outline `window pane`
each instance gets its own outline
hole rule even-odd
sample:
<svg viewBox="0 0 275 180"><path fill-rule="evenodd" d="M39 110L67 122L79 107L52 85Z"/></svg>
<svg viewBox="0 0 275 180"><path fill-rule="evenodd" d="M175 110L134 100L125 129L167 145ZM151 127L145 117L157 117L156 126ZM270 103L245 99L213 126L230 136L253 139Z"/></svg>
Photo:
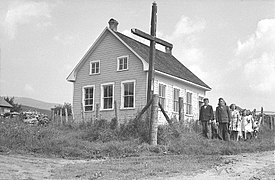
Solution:
<svg viewBox="0 0 275 180"><path fill-rule="evenodd" d="M124 58L124 69L127 69L127 58Z"/></svg>
<svg viewBox="0 0 275 180"><path fill-rule="evenodd" d="M128 102L128 98L130 97L127 96L125 97L124 98L124 107L127 107L125 108L129 107Z"/></svg>
<svg viewBox="0 0 275 180"><path fill-rule="evenodd" d="M104 105L105 109L111 109L112 107L112 98L107 98L104 100L105 104Z"/></svg>
<svg viewBox="0 0 275 180"><path fill-rule="evenodd" d="M104 86L104 97L108 97L108 91L107 86Z"/></svg>
<svg viewBox="0 0 275 180"><path fill-rule="evenodd" d="M129 95L129 88L128 84L124 84L124 95Z"/></svg>
<svg viewBox="0 0 275 180"><path fill-rule="evenodd" d="M108 87L109 92L108 94L110 98L111 97L113 96L113 87L111 86Z"/></svg>
<svg viewBox="0 0 275 180"><path fill-rule="evenodd" d="M129 86L129 95L134 95L134 83L130 83Z"/></svg>
<svg viewBox="0 0 275 180"><path fill-rule="evenodd" d="M85 106L85 111L92 111L93 107L94 106Z"/></svg>
<svg viewBox="0 0 275 180"><path fill-rule="evenodd" d="M95 73L99 73L99 62L97 62L96 65Z"/></svg>

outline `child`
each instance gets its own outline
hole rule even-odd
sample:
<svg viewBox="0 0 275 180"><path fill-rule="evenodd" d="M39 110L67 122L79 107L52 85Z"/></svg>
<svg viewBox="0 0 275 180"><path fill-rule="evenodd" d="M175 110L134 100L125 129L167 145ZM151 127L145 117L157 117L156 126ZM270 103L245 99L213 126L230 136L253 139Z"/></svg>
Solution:
<svg viewBox="0 0 275 180"><path fill-rule="evenodd" d="M246 138L244 139L247 139L247 135L249 135L249 139L250 139L252 138L253 132L254 131L253 128L254 119L253 119L252 115L249 110L247 111L246 112L246 116L245 120L246 120L244 129Z"/></svg>

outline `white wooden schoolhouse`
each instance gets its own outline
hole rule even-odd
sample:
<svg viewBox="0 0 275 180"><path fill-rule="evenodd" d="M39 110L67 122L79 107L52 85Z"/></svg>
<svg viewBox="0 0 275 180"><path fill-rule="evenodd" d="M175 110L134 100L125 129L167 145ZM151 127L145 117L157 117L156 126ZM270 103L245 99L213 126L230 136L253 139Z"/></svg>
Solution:
<svg viewBox="0 0 275 180"><path fill-rule="evenodd" d="M131 38L117 31L118 23L115 19L110 19L109 24L103 31L84 56L69 75L66 80L73 83L73 112L75 121L88 120L99 118L109 120L115 117L115 110L120 123L135 117L147 103L146 99L147 93L147 81L149 65L149 46ZM199 107L206 94L211 88L201 80L178 60L172 54L171 50L167 49L166 53L156 49L155 63L154 65L155 71L154 92L159 94L160 101L166 112L170 118L178 118L179 97L183 97L184 103L184 119L188 120L193 119L198 119L199 111ZM158 112L159 124L164 124L166 121L162 113Z"/></svg>

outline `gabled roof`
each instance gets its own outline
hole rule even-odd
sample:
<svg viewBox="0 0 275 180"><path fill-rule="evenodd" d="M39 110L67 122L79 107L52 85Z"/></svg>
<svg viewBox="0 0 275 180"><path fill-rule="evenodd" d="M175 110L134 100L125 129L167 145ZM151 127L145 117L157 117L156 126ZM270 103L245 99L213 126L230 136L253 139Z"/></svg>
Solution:
<svg viewBox="0 0 275 180"><path fill-rule="evenodd" d="M122 40L108 27L106 27L100 35L93 44L82 58L69 75L66 79L66 80L70 82L74 82L76 78L76 75L79 69L86 60L95 49L101 42L103 38L104 38L106 33L108 32L112 34L120 41L131 51L140 59L143 65L143 70L145 71L149 69L149 64L133 50Z"/></svg>
<svg viewBox="0 0 275 180"><path fill-rule="evenodd" d="M211 88L207 85L194 74L180 62L172 55L168 53L163 52L156 49L155 64L155 68L156 72L159 72L170 77L181 80L185 82L202 88L206 90L211 90ZM140 59L143 64L143 69L148 70L149 59L149 55L150 47L123 34L112 30L110 28L106 27L99 37L88 51L77 65L70 74L67 78L68 81L73 82L75 81L75 77L81 65L85 62L87 57L92 53L95 48L100 42L106 32L108 31L116 37L120 41L131 51Z"/></svg>
<svg viewBox="0 0 275 180"><path fill-rule="evenodd" d="M13 106L8 103L3 97L0 97L0 107L5 107L12 108Z"/></svg>
<svg viewBox="0 0 275 180"><path fill-rule="evenodd" d="M156 49L155 64L155 70L187 81L198 85L210 90L211 88L207 85L201 80L193 73L180 62L172 55L168 53L163 52ZM149 55L150 47L142 43L122 34L118 32L114 32L128 45L138 54L148 63L149 61Z"/></svg>

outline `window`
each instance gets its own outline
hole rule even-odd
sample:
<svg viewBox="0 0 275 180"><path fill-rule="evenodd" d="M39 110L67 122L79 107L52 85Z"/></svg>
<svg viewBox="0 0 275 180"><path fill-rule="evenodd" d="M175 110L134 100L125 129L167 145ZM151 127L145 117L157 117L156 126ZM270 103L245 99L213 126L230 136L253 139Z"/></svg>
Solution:
<svg viewBox="0 0 275 180"><path fill-rule="evenodd" d="M192 93L188 92L187 91L186 98L186 114L192 114Z"/></svg>
<svg viewBox="0 0 275 180"><path fill-rule="evenodd" d="M166 86L162 84L159 84L159 101L163 108L165 109L165 96Z"/></svg>
<svg viewBox="0 0 275 180"><path fill-rule="evenodd" d="M84 86L83 89L83 104L84 110L85 112L89 111L93 111L94 107L94 86Z"/></svg>
<svg viewBox="0 0 275 180"><path fill-rule="evenodd" d="M117 70L119 71L128 70L128 60L129 56L122 56L117 58L118 63L118 67Z"/></svg>
<svg viewBox="0 0 275 180"><path fill-rule="evenodd" d="M121 102L122 108L134 108L135 106L135 81L124 81L123 83L122 81L122 86L121 90L122 90L121 96L122 98Z"/></svg>
<svg viewBox="0 0 275 180"><path fill-rule="evenodd" d="M103 84L101 87L102 103L101 102L102 106L102 109L106 110L111 109L113 109L114 99L114 83L110 83L112 84Z"/></svg>
<svg viewBox="0 0 275 180"><path fill-rule="evenodd" d="M174 112L179 112L179 94L180 90L176 88L174 88L174 101L173 105L174 103L173 108Z"/></svg>
<svg viewBox="0 0 275 180"><path fill-rule="evenodd" d="M91 61L90 64L90 75L97 74L101 73L100 72L100 61Z"/></svg>

